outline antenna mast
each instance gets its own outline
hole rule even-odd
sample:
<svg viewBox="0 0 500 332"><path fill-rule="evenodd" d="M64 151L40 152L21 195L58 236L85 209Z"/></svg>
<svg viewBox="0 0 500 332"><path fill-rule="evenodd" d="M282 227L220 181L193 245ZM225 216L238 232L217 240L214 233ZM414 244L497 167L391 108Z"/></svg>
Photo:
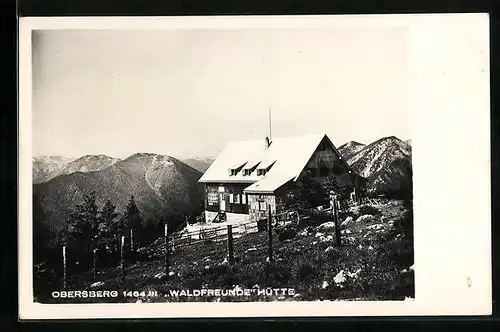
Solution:
<svg viewBox="0 0 500 332"><path fill-rule="evenodd" d="M269 106L268 112L269 110L268 114L269 112L269 139L270 141L272 137L271 133L272 135L271 128L271 111Z"/></svg>

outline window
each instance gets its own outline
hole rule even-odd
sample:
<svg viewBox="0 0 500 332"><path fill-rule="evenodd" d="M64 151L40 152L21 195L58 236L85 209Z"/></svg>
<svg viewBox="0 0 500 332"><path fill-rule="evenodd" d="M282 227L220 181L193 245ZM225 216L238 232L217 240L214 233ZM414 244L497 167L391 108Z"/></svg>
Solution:
<svg viewBox="0 0 500 332"><path fill-rule="evenodd" d="M218 197L217 193L211 192L207 194L207 200L209 205L214 205L218 204Z"/></svg>
<svg viewBox="0 0 500 332"><path fill-rule="evenodd" d="M257 169L257 176L264 176L266 174L267 170L265 169Z"/></svg>
<svg viewBox="0 0 500 332"><path fill-rule="evenodd" d="M248 169L244 169L243 172L243 176L247 176L250 175L251 172L250 171L252 170Z"/></svg>
<svg viewBox="0 0 500 332"><path fill-rule="evenodd" d="M233 203L236 204L241 204L240 195L241 194L234 194L233 199Z"/></svg>
<svg viewBox="0 0 500 332"><path fill-rule="evenodd" d="M259 201L258 204L259 210L262 211L267 211L267 205L265 201Z"/></svg>

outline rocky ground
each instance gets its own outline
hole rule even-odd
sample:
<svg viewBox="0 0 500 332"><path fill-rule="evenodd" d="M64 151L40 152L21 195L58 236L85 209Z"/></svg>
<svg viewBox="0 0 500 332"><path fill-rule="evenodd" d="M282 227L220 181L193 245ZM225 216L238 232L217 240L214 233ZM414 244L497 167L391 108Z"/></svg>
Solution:
<svg viewBox="0 0 500 332"><path fill-rule="evenodd" d="M170 259L170 266L167 277L164 256L164 245L161 238L150 246L139 249L141 253L132 262L126 262L125 283L118 268L101 269L94 280L92 271L68 277L68 290L118 290L119 297L105 300L111 302L217 301L324 300L403 300L414 295L413 236L413 218L411 206L401 201L390 200L384 203L349 207L340 213L341 221L342 246L336 246L334 224L331 220L315 224L313 219L308 227L289 227L286 236L275 234L273 241L274 263L267 262L267 232L257 232L234 240L235 263L229 268L227 262L227 249L225 243L202 243L175 249ZM188 290L208 288L237 289L265 289L269 288L293 288L293 294L276 294L260 295L256 292L239 297L209 296L164 296L172 290ZM68 299L67 302L95 302L90 299ZM123 291L136 291L135 295L123 297Z"/></svg>

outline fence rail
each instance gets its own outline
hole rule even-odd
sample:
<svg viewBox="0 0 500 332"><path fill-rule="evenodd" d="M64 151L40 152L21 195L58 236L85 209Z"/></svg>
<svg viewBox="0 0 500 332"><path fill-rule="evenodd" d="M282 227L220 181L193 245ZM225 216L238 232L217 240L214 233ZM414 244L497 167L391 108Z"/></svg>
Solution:
<svg viewBox="0 0 500 332"><path fill-rule="evenodd" d="M233 238L238 238L244 235L257 232L258 228L257 222L252 221L236 224L226 224L219 226L205 226L197 230L191 231L187 227L182 231L171 234L171 242L173 246L184 245L191 245L204 242L215 242L226 241L228 236L227 225L232 225L231 230Z"/></svg>

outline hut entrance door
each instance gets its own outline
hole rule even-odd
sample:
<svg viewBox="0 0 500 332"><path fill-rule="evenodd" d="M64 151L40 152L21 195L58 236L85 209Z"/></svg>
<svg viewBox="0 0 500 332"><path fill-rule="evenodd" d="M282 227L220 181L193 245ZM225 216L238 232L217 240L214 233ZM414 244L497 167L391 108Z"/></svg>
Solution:
<svg viewBox="0 0 500 332"><path fill-rule="evenodd" d="M224 194L220 193L219 196L219 201L220 211L226 211L226 202L224 198Z"/></svg>

